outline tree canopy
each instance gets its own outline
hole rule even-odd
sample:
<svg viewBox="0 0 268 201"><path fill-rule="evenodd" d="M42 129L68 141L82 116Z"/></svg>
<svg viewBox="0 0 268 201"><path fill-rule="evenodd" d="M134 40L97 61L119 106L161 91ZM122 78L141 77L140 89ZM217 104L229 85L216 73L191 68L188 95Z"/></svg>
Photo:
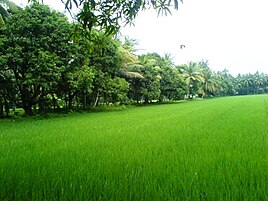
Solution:
<svg viewBox="0 0 268 201"><path fill-rule="evenodd" d="M80 8L77 16L78 21L82 24L83 28L88 28L90 31L93 27L97 27L101 29L105 29L105 32L109 34L118 32L120 27L126 24L132 23L137 16L140 11L152 8L158 11L158 15L163 14L171 14L171 8L178 9L179 5L179 2L182 2L182 0L136 0L132 1L124 0L67 0L61 0L67 10L71 11L74 8ZM34 2L39 0L28 0Z"/></svg>
<svg viewBox="0 0 268 201"><path fill-rule="evenodd" d="M46 89L55 83L62 70L62 66L66 66L68 63L68 56L71 52L69 43L68 35L71 30L66 17L61 14L51 10L46 6L38 4L33 4L32 6L25 9L17 14L7 18L5 26L1 29L2 33L0 39L1 46L0 50L1 54L0 64L1 72L10 72L14 81L14 86L18 87L20 97L18 103L28 114L31 114L32 106L38 102L47 92Z"/></svg>

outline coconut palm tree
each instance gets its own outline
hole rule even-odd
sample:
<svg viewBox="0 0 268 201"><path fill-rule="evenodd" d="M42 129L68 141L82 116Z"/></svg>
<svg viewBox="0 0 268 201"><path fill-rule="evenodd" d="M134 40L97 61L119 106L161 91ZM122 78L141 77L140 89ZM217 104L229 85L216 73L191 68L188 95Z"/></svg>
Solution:
<svg viewBox="0 0 268 201"><path fill-rule="evenodd" d="M122 47L118 47L120 48L118 50L121 56L120 68L120 72L123 77L128 78L143 78L143 77L140 73L133 71L133 68L139 66L138 60L136 56L132 54Z"/></svg>
<svg viewBox="0 0 268 201"><path fill-rule="evenodd" d="M259 93L262 89L263 91L263 86L264 82L263 75L261 74L257 71L253 76L254 92L254 94Z"/></svg>
<svg viewBox="0 0 268 201"><path fill-rule="evenodd" d="M205 93L205 95L209 95L210 93L210 95L214 94L218 91L220 91L220 81L219 77L215 75L216 74L212 72L209 68L204 68L206 69L203 69L202 73L204 80L203 85L203 89Z"/></svg>
<svg viewBox="0 0 268 201"><path fill-rule="evenodd" d="M140 64L139 63L138 58L134 53L136 52L135 45L138 43L134 40L130 39L127 37L125 37L125 41L119 46L118 51L121 56L120 68L120 72L123 77L128 78L137 78L141 79L144 77L139 73L134 71L133 68L137 68Z"/></svg>
<svg viewBox="0 0 268 201"><path fill-rule="evenodd" d="M161 57L162 65L165 66L171 67L175 67L175 65L173 59L174 59L171 54L167 53L166 54L165 52L164 57Z"/></svg>
<svg viewBox="0 0 268 201"><path fill-rule="evenodd" d="M250 92L250 87L251 87L253 83L253 79L251 74L246 74L244 77L243 75L242 82L245 88L246 92L246 94L249 94Z"/></svg>
<svg viewBox="0 0 268 201"><path fill-rule="evenodd" d="M187 85L188 89L188 98L193 97L193 89L194 85L199 84L197 83L201 84L204 83L205 80L203 76L202 75L202 70L200 65L197 64L199 63L194 62L190 62L187 64L183 64L185 65L180 66L180 71L182 72L182 76L184 79Z"/></svg>

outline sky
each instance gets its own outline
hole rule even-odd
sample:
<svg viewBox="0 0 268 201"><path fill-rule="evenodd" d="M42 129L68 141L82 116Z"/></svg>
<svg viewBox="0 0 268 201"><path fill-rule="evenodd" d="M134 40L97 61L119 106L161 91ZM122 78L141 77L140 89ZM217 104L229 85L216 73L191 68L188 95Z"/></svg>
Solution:
<svg viewBox="0 0 268 201"><path fill-rule="evenodd" d="M156 52L163 56L166 52L173 56L175 64L179 65L191 61L208 61L209 67L215 71L226 69L233 75L250 73L261 72L268 73L268 34L268 29L267 24L268 14L267 10L268 6L268 0L188 0L184 0L183 4L181 3L178 10L172 10L172 15L157 17L156 11L150 10L140 13L134 22L136 26L126 26L121 29L121 34L137 40L139 44L137 47L139 54L149 52ZM62 11L64 8L59 0L44 0L44 3L48 3L54 8ZM25 5L28 0L12 0L19 5ZM181 45L185 45L185 48L180 48Z"/></svg>

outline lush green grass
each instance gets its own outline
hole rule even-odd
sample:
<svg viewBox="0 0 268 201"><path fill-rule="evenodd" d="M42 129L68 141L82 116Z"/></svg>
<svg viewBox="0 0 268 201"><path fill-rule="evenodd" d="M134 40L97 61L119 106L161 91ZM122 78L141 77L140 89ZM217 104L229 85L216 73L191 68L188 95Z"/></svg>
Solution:
<svg viewBox="0 0 268 201"><path fill-rule="evenodd" d="M188 102L177 104L132 108L123 111L74 115L67 117L42 120L25 121L14 123L7 123L0 125L0 200L123 200L147 201L162 200L196 200L227 201L231 200L268 201L268 195L268 137L268 117L267 104L268 96L255 96L233 97Z"/></svg>

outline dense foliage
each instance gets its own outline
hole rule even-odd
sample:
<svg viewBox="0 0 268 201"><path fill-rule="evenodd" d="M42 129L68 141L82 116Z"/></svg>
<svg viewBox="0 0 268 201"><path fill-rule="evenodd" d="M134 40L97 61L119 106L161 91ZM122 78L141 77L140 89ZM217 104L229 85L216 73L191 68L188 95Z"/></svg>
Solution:
<svg viewBox="0 0 268 201"><path fill-rule="evenodd" d="M117 33L122 25L132 23L137 16L140 11L152 8L156 10L158 14L171 14L170 8L178 9L178 5L182 0L139 0L132 1L124 0L76 0L61 0L67 10L71 11L74 7L79 10L77 14L77 19L84 29L92 30L95 26L106 31L105 32L109 34ZM43 2L43 0L28 0L34 2Z"/></svg>
<svg viewBox="0 0 268 201"><path fill-rule="evenodd" d="M79 25L69 22L65 16L42 5L35 3L23 9L5 16L5 22L0 28L0 111L0 117L8 116L11 109L22 108L27 115L31 115L36 111L43 112L77 108L84 109L95 107L101 104L115 104L148 103L158 101L180 100L186 98L192 98L196 96L205 97L233 95L259 94L268 92L268 75L261 73L233 76L226 70L219 72L212 72L207 62L192 62L178 67L174 64L170 55L161 56L155 53L150 53L139 56L135 55L135 41L127 38L120 40L104 32L92 29L88 36L80 35L73 35Z"/></svg>

